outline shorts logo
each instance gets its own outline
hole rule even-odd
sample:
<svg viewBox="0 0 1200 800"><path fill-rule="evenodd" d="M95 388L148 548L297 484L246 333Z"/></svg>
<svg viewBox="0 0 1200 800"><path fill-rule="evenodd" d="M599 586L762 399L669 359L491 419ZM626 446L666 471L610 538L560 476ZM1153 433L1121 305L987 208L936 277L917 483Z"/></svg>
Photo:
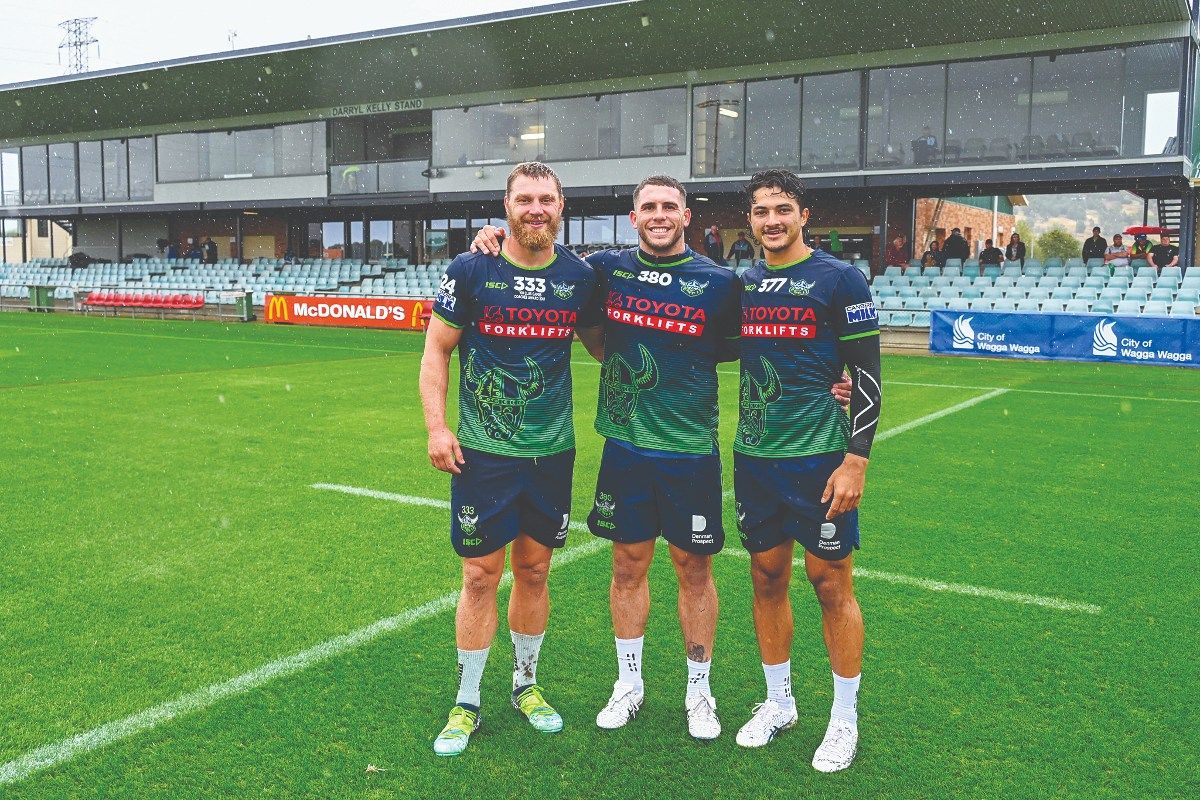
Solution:
<svg viewBox="0 0 1200 800"><path fill-rule="evenodd" d="M702 532L706 530L707 524L706 516L700 515L692 515L692 532Z"/></svg>
<svg viewBox="0 0 1200 800"><path fill-rule="evenodd" d="M680 287L683 293L691 297L697 297L703 293L710 283L709 281L701 283L697 280L685 280L680 280Z"/></svg>
<svg viewBox="0 0 1200 800"><path fill-rule="evenodd" d="M796 296L809 296L810 292L815 286L815 281L807 282L801 279L790 280L789 287L789 294Z"/></svg>
<svg viewBox="0 0 1200 800"><path fill-rule="evenodd" d="M506 442L512 440L523 428L527 403L540 397L546 389L546 381L542 368L532 358L524 357L530 374L524 381L498 366L479 373L476 366L476 351L471 349L463 376L464 383L474 398L477 415L486 434L493 440Z"/></svg>
<svg viewBox="0 0 1200 800"><path fill-rule="evenodd" d="M836 535L837 529L835 524L826 522L821 525L820 534L821 539L826 540L832 539Z"/></svg>
<svg viewBox="0 0 1200 800"><path fill-rule="evenodd" d="M482 539L477 537L475 538L464 538L461 543L465 546L477 546L482 543Z"/></svg>
<svg viewBox="0 0 1200 800"><path fill-rule="evenodd" d="M615 512L616 504L614 499L611 494L600 492L595 502L595 506L597 513L606 518L611 518Z"/></svg>
<svg viewBox="0 0 1200 800"><path fill-rule="evenodd" d="M658 384L659 376L657 365L652 355L644 345L638 344L642 362L640 369L635 370L623 356L615 354L608 359L603 367L600 384L600 399L610 421L615 425L628 425L636 412L638 395L643 391L652 389Z"/></svg>
<svg viewBox="0 0 1200 800"><path fill-rule="evenodd" d="M551 282L550 285L555 295L561 299L565 300L569 299L573 296L573 292L575 288L575 284L559 283Z"/></svg>
<svg viewBox="0 0 1200 800"><path fill-rule="evenodd" d="M564 513L562 516L562 525L556 534L555 539L558 541L564 540L566 537L569 524L569 513Z"/></svg>
<svg viewBox="0 0 1200 800"><path fill-rule="evenodd" d="M759 356L763 368L765 381L760 383L751 373L748 365L743 364L740 382L739 425L739 434L744 445L752 447L760 444L766 432L765 423L766 407L782 398L782 388L777 372L765 357Z"/></svg>
<svg viewBox="0 0 1200 800"><path fill-rule="evenodd" d="M736 510L736 514L738 523L740 526L744 522L746 515L746 511L744 510L740 501L735 503Z"/></svg>
<svg viewBox="0 0 1200 800"><path fill-rule="evenodd" d="M478 515L473 506L460 506L460 512L457 518L462 532L468 536L476 532L478 520ZM466 539L463 544L469 543ZM478 544L478 542L473 543Z"/></svg>
<svg viewBox="0 0 1200 800"><path fill-rule="evenodd" d="M833 523L826 522L821 524L820 533L820 540L817 547L822 550L833 551L838 551L841 547L840 541L833 538L837 533L837 526Z"/></svg>
<svg viewBox="0 0 1200 800"><path fill-rule="evenodd" d="M878 315L875 306L873 302L866 302L845 307L846 316L848 324L853 324L871 320L878 320Z"/></svg>

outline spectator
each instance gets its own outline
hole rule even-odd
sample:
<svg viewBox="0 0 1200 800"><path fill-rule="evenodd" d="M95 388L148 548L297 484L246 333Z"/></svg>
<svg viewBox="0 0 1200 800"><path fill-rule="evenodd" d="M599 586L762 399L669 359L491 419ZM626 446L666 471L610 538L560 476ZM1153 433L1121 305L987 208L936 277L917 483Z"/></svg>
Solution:
<svg viewBox="0 0 1200 800"><path fill-rule="evenodd" d="M970 258L970 245L962 235L960 229L956 227L952 229L951 235L945 241L942 246L943 262L950 259L958 259L961 261L965 261Z"/></svg>
<svg viewBox="0 0 1200 800"><path fill-rule="evenodd" d="M294 250L290 247L288 247L285 253L284 259L286 263L290 264L295 263L296 259Z"/></svg>
<svg viewBox="0 0 1200 800"><path fill-rule="evenodd" d="M208 264L216 264L218 260L218 250L217 246L210 237L206 237L204 245L204 261Z"/></svg>
<svg viewBox="0 0 1200 800"><path fill-rule="evenodd" d="M885 266L897 266L904 267L908 266L908 257L906 249L904 246L905 240L903 235L897 234L892 241L887 247L885 253Z"/></svg>
<svg viewBox="0 0 1200 800"><path fill-rule="evenodd" d="M202 260L202 251L198 240L192 240L187 251L184 256L185 259L192 260Z"/></svg>
<svg viewBox="0 0 1200 800"><path fill-rule="evenodd" d="M1143 233L1135 234L1134 243L1130 251L1130 255L1131 259L1135 259L1148 260L1150 247L1147 236Z"/></svg>
<svg viewBox="0 0 1200 800"><path fill-rule="evenodd" d="M1008 261L1018 261L1023 269L1026 257L1026 247L1024 243L1021 239L1019 233L1015 232L1011 234L1009 243L1005 250L1005 259Z"/></svg>
<svg viewBox="0 0 1200 800"><path fill-rule="evenodd" d="M742 260L753 260L754 254L754 246L747 238L745 232L739 232L738 239L734 242L729 251L727 258L734 259L735 263Z"/></svg>
<svg viewBox="0 0 1200 800"><path fill-rule="evenodd" d="M935 239L930 242L927 249L922 255L921 261L923 267L943 266L944 260L939 242Z"/></svg>
<svg viewBox="0 0 1200 800"><path fill-rule="evenodd" d="M1149 253L1150 263L1160 271L1165 267L1177 267L1179 262L1179 248L1171 243L1171 238L1169 234L1163 233L1160 239L1160 243L1150 248Z"/></svg>
<svg viewBox="0 0 1200 800"><path fill-rule="evenodd" d="M703 243L707 257L715 263L725 266L727 264L723 255L723 242L719 232L718 226L714 224L705 234Z"/></svg>
<svg viewBox="0 0 1200 800"><path fill-rule="evenodd" d="M179 246L174 242L169 242L166 248L165 254L165 258L169 260L174 260L179 258Z"/></svg>
<svg viewBox="0 0 1200 800"><path fill-rule="evenodd" d="M815 235L812 237L811 248L814 250L822 250L822 241L819 235Z"/></svg>
<svg viewBox="0 0 1200 800"><path fill-rule="evenodd" d="M841 241L839 232L835 229L829 231L829 241L828 252L836 258L841 260L843 251L843 245Z"/></svg>
<svg viewBox="0 0 1200 800"><path fill-rule="evenodd" d="M1000 266L1004 257L1004 252L998 248L994 246L992 239L986 239L984 249L980 252L979 259L980 265L993 265Z"/></svg>
<svg viewBox="0 0 1200 800"><path fill-rule="evenodd" d="M921 136L911 142L914 165L920 165L934 163L938 149L938 140L928 125L927 125L922 127Z"/></svg>
<svg viewBox="0 0 1200 800"><path fill-rule="evenodd" d="M1103 259L1107 248L1107 241L1101 236L1101 228L1098 226L1093 228L1091 237L1085 240L1082 251L1082 258L1085 263L1090 259Z"/></svg>
<svg viewBox="0 0 1200 800"><path fill-rule="evenodd" d="M1121 234L1115 234L1112 240L1112 245L1106 249L1104 259L1107 266L1111 268L1121 266L1128 266L1130 262L1130 251L1128 247L1123 244L1123 240Z"/></svg>

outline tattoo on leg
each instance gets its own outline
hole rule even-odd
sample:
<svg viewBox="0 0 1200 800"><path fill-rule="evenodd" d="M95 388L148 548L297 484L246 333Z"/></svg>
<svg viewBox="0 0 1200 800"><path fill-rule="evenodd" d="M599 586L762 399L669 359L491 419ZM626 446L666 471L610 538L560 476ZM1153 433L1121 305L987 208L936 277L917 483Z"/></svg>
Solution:
<svg viewBox="0 0 1200 800"><path fill-rule="evenodd" d="M686 647L687 657L694 662L703 662L707 661L706 652L705 647L701 644L691 642L687 642Z"/></svg>

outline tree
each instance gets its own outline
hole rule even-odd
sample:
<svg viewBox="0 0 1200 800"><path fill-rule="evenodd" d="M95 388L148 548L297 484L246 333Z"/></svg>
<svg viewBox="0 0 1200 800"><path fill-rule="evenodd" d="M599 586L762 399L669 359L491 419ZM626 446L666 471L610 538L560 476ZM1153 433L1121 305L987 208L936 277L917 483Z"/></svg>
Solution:
<svg viewBox="0 0 1200 800"><path fill-rule="evenodd" d="M1081 242L1062 227L1056 226L1041 234L1037 239L1037 251L1040 259L1058 258L1064 261L1077 256L1081 250Z"/></svg>
<svg viewBox="0 0 1200 800"><path fill-rule="evenodd" d="M1032 227L1026 219L1018 219L1016 223L1016 231L1020 236L1022 241L1026 244L1027 258L1040 258L1036 245Z"/></svg>

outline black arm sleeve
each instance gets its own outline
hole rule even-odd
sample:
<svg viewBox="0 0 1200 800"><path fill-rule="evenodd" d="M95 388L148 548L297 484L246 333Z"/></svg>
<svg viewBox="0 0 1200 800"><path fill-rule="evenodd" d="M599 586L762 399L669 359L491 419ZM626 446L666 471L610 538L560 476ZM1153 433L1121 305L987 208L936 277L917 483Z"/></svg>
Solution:
<svg viewBox="0 0 1200 800"><path fill-rule="evenodd" d="M872 335L838 342L838 355L849 368L853 383L850 406L851 435L848 452L868 459L880 416L881 402L881 375L880 336Z"/></svg>

